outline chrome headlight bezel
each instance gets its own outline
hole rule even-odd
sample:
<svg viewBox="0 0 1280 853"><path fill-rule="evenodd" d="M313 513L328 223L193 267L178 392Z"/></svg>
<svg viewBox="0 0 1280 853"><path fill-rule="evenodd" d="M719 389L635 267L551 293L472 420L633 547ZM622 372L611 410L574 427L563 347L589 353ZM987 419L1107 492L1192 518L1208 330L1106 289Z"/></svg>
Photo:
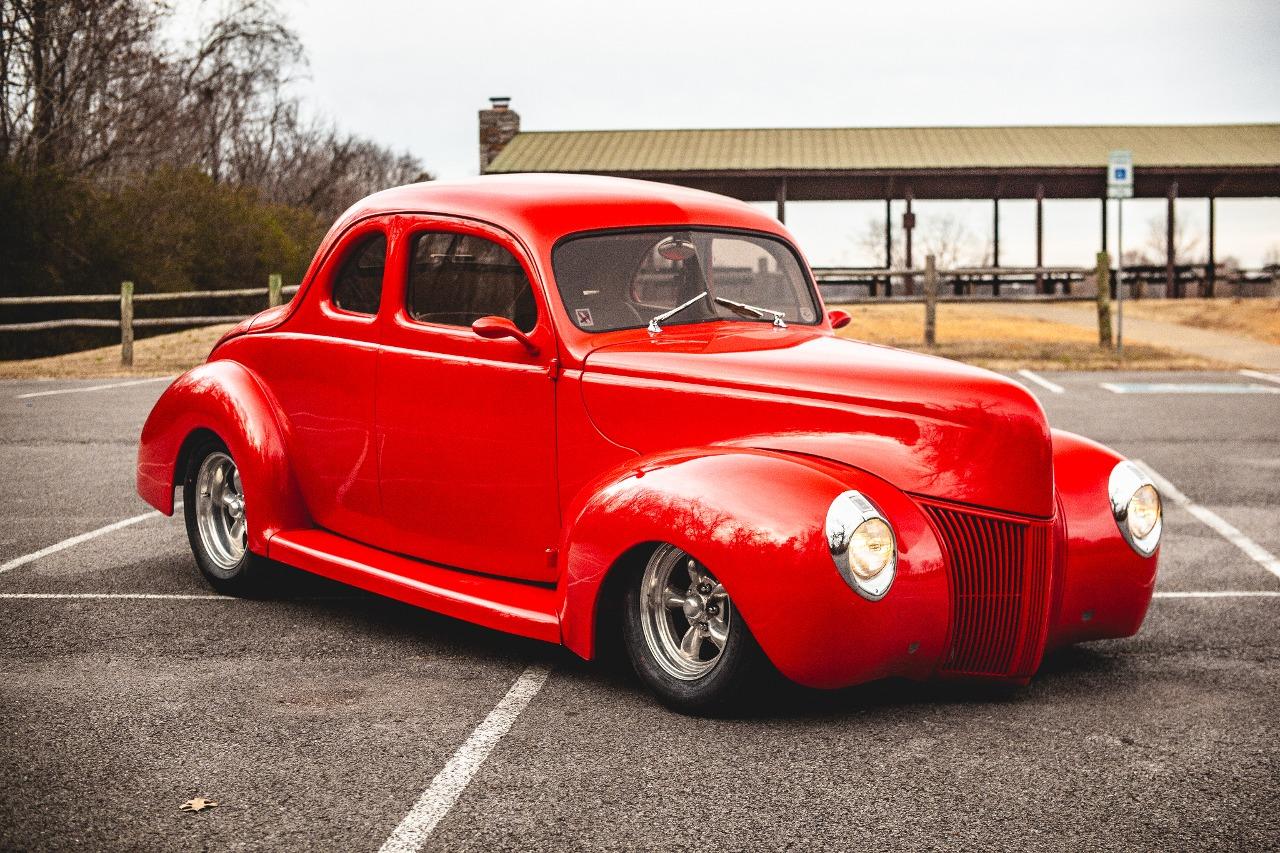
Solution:
<svg viewBox="0 0 1280 853"><path fill-rule="evenodd" d="M1109 478L1108 489L1111 511L1122 537L1141 557L1150 557L1158 549L1163 527L1163 503L1158 490L1149 476L1133 462L1126 460L1118 463L1113 469ZM1151 529L1144 536L1138 536L1130 527L1129 516L1132 503L1139 490L1148 485L1155 492L1157 501L1157 518Z"/></svg>
<svg viewBox="0 0 1280 853"><path fill-rule="evenodd" d="M839 573L849 586L862 597L871 601L878 601L886 595L896 576L897 550L896 532L890 522L870 500L857 490L849 490L838 495L833 501L828 511L825 524L826 539L831 556ZM871 579L863 579L852 570L849 549L855 533L860 526L872 520L879 520L889 529L892 551L887 564Z"/></svg>

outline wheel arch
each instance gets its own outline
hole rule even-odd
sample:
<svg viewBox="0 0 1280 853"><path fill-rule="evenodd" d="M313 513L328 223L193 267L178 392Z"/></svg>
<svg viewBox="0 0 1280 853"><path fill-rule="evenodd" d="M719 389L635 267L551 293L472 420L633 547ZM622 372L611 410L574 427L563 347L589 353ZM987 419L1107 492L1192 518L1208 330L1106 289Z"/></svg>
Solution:
<svg viewBox="0 0 1280 853"><path fill-rule="evenodd" d="M200 445L206 441L216 441L222 443L225 447L226 443L214 430L207 427L196 427L183 440L178 452L174 463L172 476L175 488L181 486L191 465L192 455Z"/></svg>
<svg viewBox="0 0 1280 853"><path fill-rule="evenodd" d="M640 573L653 553L665 543L659 540L650 540L633 545L613 560L601 581L595 597L594 616L591 625L592 653L582 656L613 660L621 660L623 656L621 645L621 628L622 606L626 583Z"/></svg>
<svg viewBox="0 0 1280 853"><path fill-rule="evenodd" d="M180 376L160 397L143 427L138 449L137 489L142 498L165 514L174 512L174 490L183 480L193 451L204 437L216 438L228 448L244 481L250 550L265 554L267 542L278 530L309 526L309 519L288 458L288 431L273 398L246 366L222 359L202 365Z"/></svg>
<svg viewBox="0 0 1280 853"><path fill-rule="evenodd" d="M1056 429L1052 431L1054 451L1055 483L1063 513L1065 554L1060 563L1064 568L1061 590L1052 613L1047 647L1053 648L1085 640L1131 636L1139 630L1154 592L1159 550L1145 558L1136 553L1121 535L1110 507L1108 482L1112 469L1125 458L1107 446L1070 432Z"/></svg>
<svg viewBox="0 0 1280 853"><path fill-rule="evenodd" d="M800 564L829 559L822 525L829 502L846 487L828 473L802 459L774 452L735 448L711 447L634 460L585 488L567 515L573 520L562 544L563 559L561 617L563 644L587 659L609 652L624 583L658 546L668 542L706 564L724 584L746 622L770 621L760 599L779 563Z"/></svg>

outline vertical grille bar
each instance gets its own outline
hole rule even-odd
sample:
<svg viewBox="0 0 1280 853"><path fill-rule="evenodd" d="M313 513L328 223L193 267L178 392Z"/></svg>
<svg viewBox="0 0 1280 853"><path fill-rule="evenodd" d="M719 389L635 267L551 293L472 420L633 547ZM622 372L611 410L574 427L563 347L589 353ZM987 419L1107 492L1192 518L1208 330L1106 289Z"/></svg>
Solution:
<svg viewBox="0 0 1280 853"><path fill-rule="evenodd" d="M951 582L952 620L949 650L942 668L943 673L1027 677L1037 664L1043 645L1049 593L1050 531L1049 523L1020 521L930 504L921 504L943 538L947 553Z"/></svg>

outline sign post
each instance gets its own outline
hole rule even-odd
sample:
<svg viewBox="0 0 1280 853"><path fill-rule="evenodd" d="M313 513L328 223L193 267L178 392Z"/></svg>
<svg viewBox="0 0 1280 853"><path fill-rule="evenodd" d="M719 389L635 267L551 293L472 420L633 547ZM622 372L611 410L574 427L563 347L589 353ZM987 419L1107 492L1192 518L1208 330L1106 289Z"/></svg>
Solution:
<svg viewBox="0 0 1280 853"><path fill-rule="evenodd" d="M1117 272L1116 281L1117 303L1117 332L1116 339L1118 356L1123 360L1123 214L1122 209L1123 199L1133 197L1133 164L1132 153L1127 150L1112 150L1109 155L1107 174L1107 196L1117 200Z"/></svg>

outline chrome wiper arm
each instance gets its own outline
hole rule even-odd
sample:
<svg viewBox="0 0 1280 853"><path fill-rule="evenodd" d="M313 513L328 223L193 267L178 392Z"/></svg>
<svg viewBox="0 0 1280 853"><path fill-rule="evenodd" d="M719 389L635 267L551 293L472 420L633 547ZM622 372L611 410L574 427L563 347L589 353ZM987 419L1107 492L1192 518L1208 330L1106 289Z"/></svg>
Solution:
<svg viewBox="0 0 1280 853"><path fill-rule="evenodd" d="M773 325L780 328L786 328L785 313L762 308L720 297L714 297L714 301L729 308L740 315L750 316L760 320L769 315L773 318Z"/></svg>
<svg viewBox="0 0 1280 853"><path fill-rule="evenodd" d="M681 304L652 318L648 324L647 329L650 334L656 334L661 332L661 323L672 317L701 300L709 295L707 291L703 292Z"/></svg>

